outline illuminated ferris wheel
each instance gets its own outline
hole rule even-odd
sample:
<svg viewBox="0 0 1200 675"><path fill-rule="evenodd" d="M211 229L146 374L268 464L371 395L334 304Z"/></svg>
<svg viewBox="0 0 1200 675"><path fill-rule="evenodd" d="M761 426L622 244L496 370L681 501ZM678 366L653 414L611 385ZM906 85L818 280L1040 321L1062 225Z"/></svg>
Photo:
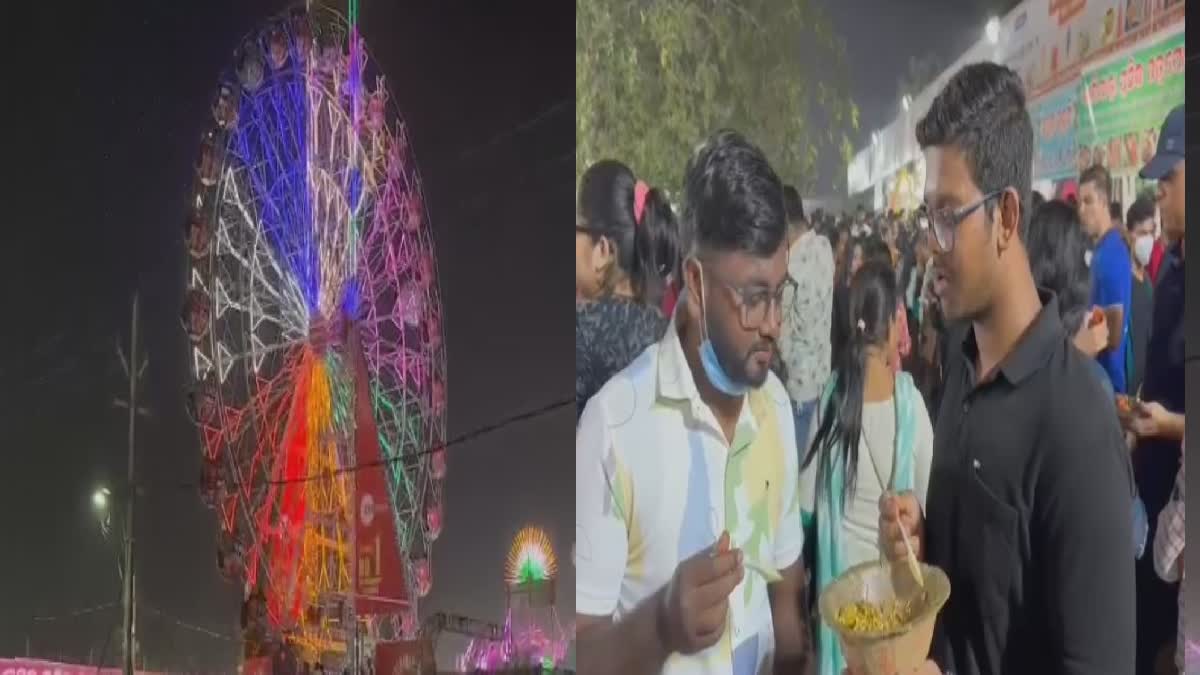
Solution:
<svg viewBox="0 0 1200 675"><path fill-rule="evenodd" d="M219 515L218 564L226 577L245 583L244 626L287 639L309 654L343 651L356 618L352 609L357 558L352 546L356 517L389 513L404 579L404 595L373 626L391 640L416 632L417 603L431 588L430 552L442 526L442 479L445 474L446 366L434 244L408 137L381 76L372 72L356 27L353 1L349 19L328 8L297 8L276 17L245 38L219 83L212 109L212 127L203 135L186 236L190 265L183 320L191 341L190 362L195 384L189 407L201 434L203 453L202 497ZM356 500L356 466L371 458L385 462L386 505Z"/></svg>

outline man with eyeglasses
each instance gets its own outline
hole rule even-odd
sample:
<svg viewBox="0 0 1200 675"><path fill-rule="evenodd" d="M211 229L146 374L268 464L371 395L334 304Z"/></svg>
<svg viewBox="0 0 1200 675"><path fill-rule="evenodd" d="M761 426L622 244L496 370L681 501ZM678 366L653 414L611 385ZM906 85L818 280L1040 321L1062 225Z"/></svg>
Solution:
<svg viewBox="0 0 1200 675"><path fill-rule="evenodd" d="M808 626L800 607L805 582L797 485L798 461L791 404L785 388L769 368L777 347L783 311L795 289L789 276L783 186L759 149L734 132L721 130L700 147L686 168L683 218L691 253L684 266L685 292L664 337L613 378L587 404L576 433L576 589L578 670L589 675L621 675L643 673L740 675L767 672L807 673L811 667Z"/></svg>
<svg viewBox="0 0 1200 675"><path fill-rule="evenodd" d="M947 572L953 590L938 619L931 655L943 671L959 674L1039 673L1128 675L1133 670L1135 642L1133 552L1130 541L1133 490L1129 462L1115 415L1096 414L1111 407L1087 357L1074 348L1060 320L1055 296L1035 286L1024 243L1030 201L1033 132L1019 75L994 62L968 65L952 77L915 130L927 165L924 199L934 237L934 292L951 331L944 362L945 386L935 430L934 452L925 514L910 493L881 499L880 536L884 553L897 561L907 554L901 532L910 532L919 556Z"/></svg>

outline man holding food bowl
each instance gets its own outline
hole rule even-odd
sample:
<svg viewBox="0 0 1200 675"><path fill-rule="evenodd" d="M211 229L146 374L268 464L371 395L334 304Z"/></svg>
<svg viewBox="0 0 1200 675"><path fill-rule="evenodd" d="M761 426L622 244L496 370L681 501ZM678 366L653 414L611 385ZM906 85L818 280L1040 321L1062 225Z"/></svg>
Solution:
<svg viewBox="0 0 1200 675"><path fill-rule="evenodd" d="M959 70L939 94L915 131L926 160L925 202L934 236L934 291L950 329L945 364L945 388L934 432L934 450L925 512L911 493L885 495L880 504L880 546L889 559L903 560L910 545L918 557L946 572L951 591L937 621L930 656L941 671L962 674L1038 673L1127 675L1135 670L1134 559L1129 544L1134 489L1130 464L1116 417L1095 412L1113 408L1094 375L1088 359L1073 346L1058 317L1056 297L1034 284L1024 243L1029 218L1033 133L1020 78L1012 69L993 63L976 63Z"/></svg>
<svg viewBox="0 0 1200 675"><path fill-rule="evenodd" d="M803 543L797 488L799 471L792 405L783 384L771 371L785 306L796 288L788 273L784 187L760 150L734 131L719 131L698 149L685 170L683 219L691 253L684 266L685 290L663 337L612 379L588 402L579 423L576 440L576 635L578 672L594 675L737 675L770 672L806 674L811 667L808 623L800 608L805 579L801 555Z"/></svg>

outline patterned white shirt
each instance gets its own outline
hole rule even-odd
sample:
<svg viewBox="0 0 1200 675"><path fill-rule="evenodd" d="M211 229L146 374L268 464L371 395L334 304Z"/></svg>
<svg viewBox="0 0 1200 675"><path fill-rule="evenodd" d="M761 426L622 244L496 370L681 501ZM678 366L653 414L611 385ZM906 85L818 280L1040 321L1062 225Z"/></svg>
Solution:
<svg viewBox="0 0 1200 675"><path fill-rule="evenodd" d="M679 563L713 546L722 531L730 532L731 546L744 550L748 572L729 598L730 612L724 633L716 645L693 655L671 655L662 672L667 675L769 675L773 669L774 632L765 574L753 571L753 566L782 571L798 561L803 543L797 492L798 463L791 406L782 383L771 373L764 386L747 394L730 444L714 415L699 396L673 321L662 340L645 351L589 400L578 426L576 442L576 610L583 615L621 618L670 581Z"/></svg>
<svg viewBox="0 0 1200 675"><path fill-rule="evenodd" d="M1184 574L1182 565L1185 540L1185 508L1184 493L1185 477L1183 456L1181 452L1181 463L1177 475L1173 492L1170 500L1160 513L1154 543L1154 562L1157 573L1164 581L1171 582L1181 581ZM1183 589L1181 584L1178 594L1178 611L1176 665L1182 670L1184 666L1185 633L1184 626Z"/></svg>
<svg viewBox="0 0 1200 675"><path fill-rule="evenodd" d="M831 245L826 237L809 230L796 239L789 250L788 270L797 285L793 303L786 309L780 343L782 360L786 367L788 380L786 384L788 393L797 404L818 398L831 370L831 326L833 307L833 285L835 270Z"/></svg>

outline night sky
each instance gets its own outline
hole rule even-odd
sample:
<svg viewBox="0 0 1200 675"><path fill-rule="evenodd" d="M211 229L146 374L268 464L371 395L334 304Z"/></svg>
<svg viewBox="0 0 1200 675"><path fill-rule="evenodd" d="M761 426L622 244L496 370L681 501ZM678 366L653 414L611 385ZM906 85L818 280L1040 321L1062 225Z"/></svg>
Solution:
<svg viewBox="0 0 1200 675"><path fill-rule="evenodd" d="M1014 4L1014 0L906 0L902 2L883 0L817 0L817 4L829 13L836 32L845 38L851 97L860 109L860 129L850 136L856 152L868 143L872 132L891 122L900 112L898 83L907 71L909 56L937 55L942 66L948 66L982 36L987 19L994 15L1003 16L1006 8ZM817 168L822 174L820 185L827 185L826 172L845 171L836 157L829 157Z"/></svg>
<svg viewBox="0 0 1200 675"><path fill-rule="evenodd" d="M172 487L199 477L199 442L184 409L188 351L179 319L185 272L181 234L200 137L217 80L242 36L289 3L264 0L181 0L171 2L27 3L6 19L5 55L11 67L6 102L4 215L0 239L0 430L0 477L0 656L23 654L28 637L35 655L83 659L121 619L116 607L58 621L30 621L118 600L115 543L102 540L88 500L95 485L120 482L125 460L125 417L110 402L123 388L115 341L127 340L130 297L136 288L143 297L144 335L151 356L144 401L154 413L139 434L139 480L148 486L140 514L139 599L175 619L234 636L240 590L219 579L214 558L215 520L194 491ZM448 353L449 434L457 436L556 401L571 401L573 366L569 245L565 226L574 209L573 4L557 1L422 3L362 0L360 27L409 127L437 241ZM560 554L560 588L571 589L573 414L570 405L455 447L449 452L445 529L434 550L434 590L423 606L499 622L503 617L502 570L510 539L524 523L545 526ZM234 646L143 611L139 628L149 666L229 667ZM565 624L574 616L574 593L560 592L559 609ZM455 654L465 643L445 636L439 655Z"/></svg>

